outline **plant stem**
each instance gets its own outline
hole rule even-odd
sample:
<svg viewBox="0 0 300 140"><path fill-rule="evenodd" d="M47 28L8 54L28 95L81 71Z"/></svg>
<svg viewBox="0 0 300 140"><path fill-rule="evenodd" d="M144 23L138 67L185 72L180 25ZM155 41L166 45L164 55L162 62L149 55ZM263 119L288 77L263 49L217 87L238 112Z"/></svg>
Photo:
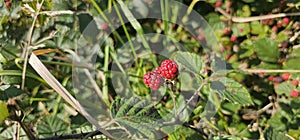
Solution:
<svg viewBox="0 0 300 140"><path fill-rule="evenodd" d="M264 20L278 18L290 16L300 16L300 12L292 13L282 13L269 15L257 16L249 17L245 18L237 17L232 16L227 13L222 8L218 7L217 6L216 11L217 11L224 15L227 18L233 22L242 23L256 21L260 20Z"/></svg>
<svg viewBox="0 0 300 140"><path fill-rule="evenodd" d="M29 47L31 43L31 40L35 24L40 11L44 2L44 0L41 1L43 2L39 3L37 1L37 10L34 17L31 27L28 33L27 39L27 43L25 47L25 58L23 70L22 75L22 80L21 89L24 90L25 81L26 73L27 66L28 62L29 51Z"/></svg>

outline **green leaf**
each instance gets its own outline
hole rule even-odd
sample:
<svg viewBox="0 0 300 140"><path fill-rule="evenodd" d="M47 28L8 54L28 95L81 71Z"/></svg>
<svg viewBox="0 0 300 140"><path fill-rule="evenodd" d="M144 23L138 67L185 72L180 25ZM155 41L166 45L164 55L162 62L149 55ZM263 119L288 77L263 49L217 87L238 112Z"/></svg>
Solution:
<svg viewBox="0 0 300 140"><path fill-rule="evenodd" d="M261 59L262 61L271 62L277 62L279 57L280 53L279 54L278 44L271 39L269 38L261 38L256 41L254 45L255 50L260 60Z"/></svg>
<svg viewBox="0 0 300 140"><path fill-rule="evenodd" d="M251 10L249 5L243 5L242 8L237 10L237 15L243 17L249 17L251 14Z"/></svg>
<svg viewBox="0 0 300 140"><path fill-rule="evenodd" d="M111 106L111 114L112 118L128 131L131 135L132 137L130 138L137 138L141 139L142 138L153 139L157 136L156 132L157 133L156 129L162 124L157 122L162 119L157 111L153 106L153 104L146 101L147 100L142 100L136 97L132 97L128 99L123 98L117 99L116 99Z"/></svg>
<svg viewBox="0 0 300 140"><path fill-rule="evenodd" d="M13 139L15 136L15 129L14 125L7 127L3 129L0 127L1 131L0 135L0 139L4 140ZM23 129L20 129L20 136L26 136L26 134ZM26 138L22 137L20 138L23 140L23 139L27 140Z"/></svg>
<svg viewBox="0 0 300 140"><path fill-rule="evenodd" d="M234 27L232 29L234 35L239 36L244 36L248 34L249 34L250 30L250 27L248 23L242 23L238 24Z"/></svg>
<svg viewBox="0 0 300 140"><path fill-rule="evenodd" d="M280 132L275 130L271 127L270 127L268 128L267 128L264 134L264 138L267 140L288 140L290 139L286 136L285 135L283 132Z"/></svg>
<svg viewBox="0 0 300 140"><path fill-rule="evenodd" d="M180 89L183 91L193 91L197 90L197 89L202 82L202 80L199 76L198 78L197 75L191 74L187 72L181 72L179 76L180 80Z"/></svg>
<svg viewBox="0 0 300 140"><path fill-rule="evenodd" d="M1 70L0 72L0 76L22 76L22 71L20 70ZM28 72L26 72L26 77L32 78L39 81L40 82L41 82L46 85L48 84L43 80L43 79L36 75L32 73Z"/></svg>
<svg viewBox="0 0 300 140"><path fill-rule="evenodd" d="M292 57L300 57L300 48L296 48L298 49L293 49L292 53L291 54Z"/></svg>
<svg viewBox="0 0 300 140"><path fill-rule="evenodd" d="M254 34L261 35L259 34L264 34L265 33L263 25L257 21L253 22L251 22L251 33Z"/></svg>
<svg viewBox="0 0 300 140"><path fill-rule="evenodd" d="M276 38L276 41L280 43L281 42L285 41L290 37L285 33L287 32L283 31L279 33L278 34Z"/></svg>
<svg viewBox="0 0 300 140"><path fill-rule="evenodd" d="M242 107L239 105L229 103L225 103L223 104L222 105L222 111L225 115L226 112L226 114L230 114L230 115L238 112L238 110Z"/></svg>
<svg viewBox="0 0 300 140"><path fill-rule="evenodd" d="M291 58L289 59L288 60L285 64L283 68L285 69L289 69L300 70L300 65L297 64L300 62L300 58Z"/></svg>
<svg viewBox="0 0 300 140"><path fill-rule="evenodd" d="M68 124L59 118L55 116L49 116L45 117L38 123L37 128L38 131L40 136L45 137L50 137L54 135L60 135L66 133L67 125Z"/></svg>
<svg viewBox="0 0 300 140"><path fill-rule="evenodd" d="M268 120L268 124L272 127L277 131L282 131L286 130L288 126L287 124L289 124L288 121L289 121L287 117L286 112L285 113L282 109L278 109L280 110L277 110L275 114Z"/></svg>
<svg viewBox="0 0 300 140"><path fill-rule="evenodd" d="M5 102L1 102L0 100L0 115L1 113L0 118L0 125L9 115L9 114L7 106Z"/></svg>
<svg viewBox="0 0 300 140"><path fill-rule="evenodd" d="M289 94L291 90L295 89L295 86L293 85L289 82L284 82L282 83L281 83L275 87L275 90L276 94L280 95L285 94L287 96L291 96Z"/></svg>
<svg viewBox="0 0 300 140"><path fill-rule="evenodd" d="M23 91L20 89L13 86L7 85L3 85L1 86L0 87L0 100L8 100L10 98L15 97L21 95Z"/></svg>
<svg viewBox="0 0 300 140"><path fill-rule="evenodd" d="M232 79L228 78L223 78L219 80L221 82L216 82L219 84L211 85L212 90L213 89L216 90L220 94L230 101L236 104L245 105L249 105L253 104L253 102L248 91L247 90L244 86Z"/></svg>
<svg viewBox="0 0 300 140"><path fill-rule="evenodd" d="M203 136L200 135L200 134L193 130L189 128L180 126L169 126L169 128L166 127L163 131L164 131L169 134L169 136L168 134L169 139L174 140L182 139L191 140L204 140ZM166 129L170 129L169 131ZM175 132L174 130L175 128ZM171 131L171 135L170 133Z"/></svg>
<svg viewBox="0 0 300 140"><path fill-rule="evenodd" d="M277 64L267 63L262 63L260 64L255 68L260 69L279 69L279 66Z"/></svg>
<svg viewBox="0 0 300 140"><path fill-rule="evenodd" d="M175 57L174 55L174 60L176 61L179 66L184 67L188 70L196 74L201 74L203 70L204 66L203 61L200 56L197 55L197 54L186 52L178 52L180 53L176 53Z"/></svg>
<svg viewBox="0 0 300 140"><path fill-rule="evenodd" d="M288 133L290 136L299 138L300 136L300 131L298 130L290 129L288 132Z"/></svg>

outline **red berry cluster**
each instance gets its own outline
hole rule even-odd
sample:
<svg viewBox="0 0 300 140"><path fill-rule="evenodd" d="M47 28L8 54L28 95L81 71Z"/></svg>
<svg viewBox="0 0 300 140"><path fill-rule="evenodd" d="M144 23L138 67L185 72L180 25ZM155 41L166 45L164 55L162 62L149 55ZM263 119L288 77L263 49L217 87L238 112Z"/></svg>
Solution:
<svg viewBox="0 0 300 140"><path fill-rule="evenodd" d="M164 77L166 79L172 79L176 78L176 77L178 73L178 66L175 61L171 60L167 59L169 60L165 60L161 63L160 67L154 68L156 69L152 72L149 72L144 75L143 80L146 85L153 90L158 90L161 85L162 85Z"/></svg>
<svg viewBox="0 0 300 140"><path fill-rule="evenodd" d="M221 7L225 8L224 7L226 8L226 12L229 13L230 13L231 9L231 8L233 4L231 1L226 1L226 5L224 5L222 0L218 0L215 4L215 7L220 7L223 8Z"/></svg>
<svg viewBox="0 0 300 140"><path fill-rule="evenodd" d="M230 41L233 43L236 43L238 39L238 36L233 34L231 33L233 33L232 30L228 27L224 29L223 36L227 36L230 37ZM239 32L244 32L244 29L239 29Z"/></svg>
<svg viewBox="0 0 300 140"><path fill-rule="evenodd" d="M292 82L290 83L296 87L300 86L299 85L299 81L296 79L291 79L291 77L290 73L285 73L280 76L277 76L275 77L272 75L268 77L268 80L274 82L274 87L275 87L280 83L284 81L287 81ZM291 97L298 97L299 95L299 91L298 91L295 89L291 91L290 94Z"/></svg>
<svg viewBox="0 0 300 140"><path fill-rule="evenodd" d="M282 18L284 19L280 19L276 21L273 20L275 19L268 19L261 22L265 25L269 25L272 26L272 30L273 32L277 32L279 28L284 27L285 27L290 23L290 19L287 17Z"/></svg>

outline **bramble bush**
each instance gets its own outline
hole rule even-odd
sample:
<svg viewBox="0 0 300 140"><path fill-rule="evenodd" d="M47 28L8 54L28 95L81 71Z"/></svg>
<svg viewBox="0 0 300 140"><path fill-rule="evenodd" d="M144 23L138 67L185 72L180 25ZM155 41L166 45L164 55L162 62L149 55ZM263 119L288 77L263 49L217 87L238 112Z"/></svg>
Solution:
<svg viewBox="0 0 300 140"><path fill-rule="evenodd" d="M163 1L155 0L71 0L67 1L53 0L0 0L0 82L0 139L145 139L261 139L300 139L300 100L299 95L300 63L300 2L296 0L170 0Z"/></svg>

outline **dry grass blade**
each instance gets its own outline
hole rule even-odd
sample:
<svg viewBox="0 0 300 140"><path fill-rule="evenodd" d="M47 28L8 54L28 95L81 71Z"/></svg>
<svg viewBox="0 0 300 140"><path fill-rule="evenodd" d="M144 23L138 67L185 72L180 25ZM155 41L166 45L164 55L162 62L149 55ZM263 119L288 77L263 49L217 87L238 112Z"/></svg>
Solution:
<svg viewBox="0 0 300 140"><path fill-rule="evenodd" d="M105 135L108 137L112 138L112 136L106 130L102 128L96 120L92 117L90 115L88 112L86 112L79 102L65 89L58 81L48 70L42 63L34 53L32 53L29 60L29 63L35 70L51 87L67 102L79 112L91 123L97 127L99 131L100 131Z"/></svg>

